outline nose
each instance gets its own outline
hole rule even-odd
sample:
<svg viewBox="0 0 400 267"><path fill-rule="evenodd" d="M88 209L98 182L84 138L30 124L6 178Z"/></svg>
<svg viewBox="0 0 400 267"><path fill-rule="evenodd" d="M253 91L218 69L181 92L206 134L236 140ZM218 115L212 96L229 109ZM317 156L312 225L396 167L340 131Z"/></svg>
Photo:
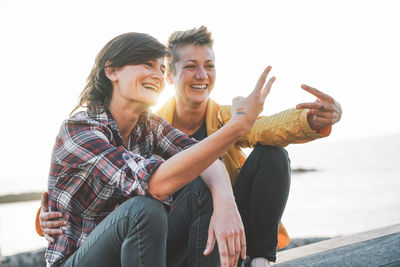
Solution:
<svg viewBox="0 0 400 267"><path fill-rule="evenodd" d="M195 78L199 80L203 80L208 78L208 76L206 70L201 66L197 69L196 73Z"/></svg>
<svg viewBox="0 0 400 267"><path fill-rule="evenodd" d="M152 74L152 76L153 78L158 80L162 80L164 79L164 75L162 71L160 69L158 70L154 70Z"/></svg>
<svg viewBox="0 0 400 267"><path fill-rule="evenodd" d="M165 81L164 74L159 68L158 70L154 70L151 76L153 80L154 79L158 84L159 82L160 90L163 90L165 86Z"/></svg>

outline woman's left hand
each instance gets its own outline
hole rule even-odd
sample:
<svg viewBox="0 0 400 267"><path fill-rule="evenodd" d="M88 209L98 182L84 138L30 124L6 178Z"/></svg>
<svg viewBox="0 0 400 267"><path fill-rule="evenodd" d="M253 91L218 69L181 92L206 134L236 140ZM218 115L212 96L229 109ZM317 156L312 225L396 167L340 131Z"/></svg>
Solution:
<svg viewBox="0 0 400 267"><path fill-rule="evenodd" d="M220 257L221 267L236 267L240 256L245 260L246 254L246 241L244 227L238 210L234 200L232 201L217 201L214 207L214 211L210 221L207 244L203 255L208 255L214 250L215 241L217 241Z"/></svg>

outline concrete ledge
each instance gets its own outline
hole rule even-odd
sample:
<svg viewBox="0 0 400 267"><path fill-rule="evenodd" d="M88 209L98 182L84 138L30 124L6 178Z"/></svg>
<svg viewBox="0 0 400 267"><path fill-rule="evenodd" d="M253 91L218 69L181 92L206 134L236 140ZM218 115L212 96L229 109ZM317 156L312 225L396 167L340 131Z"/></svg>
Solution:
<svg viewBox="0 0 400 267"><path fill-rule="evenodd" d="M377 229L349 236L339 237L284 251L278 253L276 266L400 266L400 224Z"/></svg>

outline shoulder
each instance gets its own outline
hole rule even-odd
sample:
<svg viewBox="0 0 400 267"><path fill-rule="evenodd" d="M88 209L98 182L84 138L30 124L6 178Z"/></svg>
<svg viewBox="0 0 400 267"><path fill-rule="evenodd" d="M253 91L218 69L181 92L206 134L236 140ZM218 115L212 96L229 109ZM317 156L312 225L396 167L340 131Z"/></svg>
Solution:
<svg viewBox="0 0 400 267"><path fill-rule="evenodd" d="M60 128L58 138L64 139L79 135L86 134L96 134L96 132L101 132L104 134L109 135L111 131L108 127L109 121L106 112L98 114L92 114L87 111L82 111L77 113L76 113L68 119L64 120Z"/></svg>
<svg viewBox="0 0 400 267"><path fill-rule="evenodd" d="M69 118L65 120L64 121L62 125L68 128L74 128L79 127L82 131L85 127L100 127L103 125L108 125L108 117L106 113L107 112L105 112L98 114L91 114L90 112L86 111L82 111L75 114Z"/></svg>

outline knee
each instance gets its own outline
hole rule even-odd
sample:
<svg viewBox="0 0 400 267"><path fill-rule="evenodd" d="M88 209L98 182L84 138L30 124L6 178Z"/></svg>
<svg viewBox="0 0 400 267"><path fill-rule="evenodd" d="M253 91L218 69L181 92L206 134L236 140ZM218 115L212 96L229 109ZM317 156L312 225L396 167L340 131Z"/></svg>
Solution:
<svg viewBox="0 0 400 267"><path fill-rule="evenodd" d="M267 145L263 145L257 144L252 153L255 153L256 157L260 159L265 165L266 161L270 167L281 169L282 171L286 171L290 172L290 160L288 154L288 153L285 148L281 147L271 146Z"/></svg>
<svg viewBox="0 0 400 267"><path fill-rule="evenodd" d="M141 196L137 196L127 201L130 201L128 210L127 211L129 217L134 218L135 223L142 222L148 227L155 228L165 231L167 230L167 212L164 207L163 203L155 199Z"/></svg>
<svg viewBox="0 0 400 267"><path fill-rule="evenodd" d="M280 185L285 188L288 188L290 185L291 175L290 162L287 151L283 148L279 147L264 145L257 145L254 149L252 153L255 153L252 155L251 161L257 161L258 175L257 174L258 179L266 179Z"/></svg>

